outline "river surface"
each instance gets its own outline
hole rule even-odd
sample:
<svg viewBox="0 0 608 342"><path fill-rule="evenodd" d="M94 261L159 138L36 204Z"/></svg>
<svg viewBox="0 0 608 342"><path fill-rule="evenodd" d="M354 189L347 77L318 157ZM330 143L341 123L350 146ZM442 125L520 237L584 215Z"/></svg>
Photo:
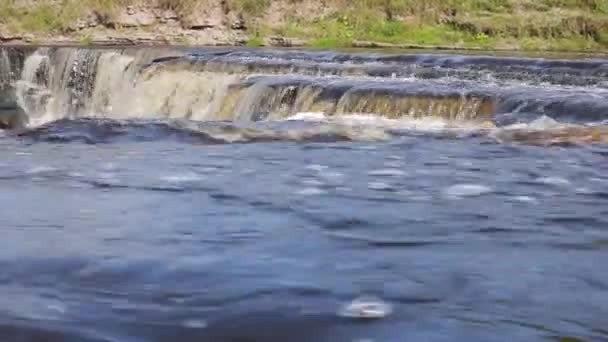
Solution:
<svg viewBox="0 0 608 342"><path fill-rule="evenodd" d="M0 57L0 153L0 340L5 341L128 341L329 341L608 341L608 59L571 60L446 55L346 53L237 49L217 50L29 48L2 49Z"/></svg>

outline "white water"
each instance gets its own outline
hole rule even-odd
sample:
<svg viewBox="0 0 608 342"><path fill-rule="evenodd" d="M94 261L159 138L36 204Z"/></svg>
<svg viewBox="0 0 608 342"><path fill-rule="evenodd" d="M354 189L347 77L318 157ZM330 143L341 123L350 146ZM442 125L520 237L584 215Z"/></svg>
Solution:
<svg viewBox="0 0 608 342"><path fill-rule="evenodd" d="M450 104L434 104L432 100L413 98L394 101L386 97L347 92L335 98L321 98L321 88L315 84L295 85L272 85L272 78L263 76L167 67L161 65L145 66L154 56L138 54L128 54L123 51L75 49L40 49L26 58L20 78L16 85L17 102L29 117L32 126L63 118L92 117L117 119L150 118L190 119L199 121L218 120L242 120L246 121L262 119L280 120L301 112L319 112L334 116L346 117L357 112L378 118L378 114L393 117L426 118L425 113L435 113L436 122L469 119L476 115L483 103L479 101L463 99Z"/></svg>
<svg viewBox="0 0 608 342"><path fill-rule="evenodd" d="M213 120L234 119L231 109L238 107L242 112L247 112L248 103L255 105L250 93L242 99L241 104L234 103L237 99L231 98L228 89L239 82L244 76L206 72L194 72L186 70L168 70L152 68L140 72L141 61L133 56L114 51L88 52L84 55L78 50L70 50L52 57L58 61L49 64L50 58L45 50L41 50L31 55L26 59L20 80L17 83L18 104L29 115L32 126L63 118L81 116L118 119L137 118L169 118L176 119L185 118L195 120ZM41 71L46 83L39 82Z"/></svg>
<svg viewBox="0 0 608 342"><path fill-rule="evenodd" d="M51 90L48 85L38 83L37 75L44 67L49 65L49 60L48 56L37 51L28 57L25 61L20 79L16 83L16 97L17 103L29 117L31 125L37 125L54 120L53 109L52 103L58 100L53 95Z"/></svg>

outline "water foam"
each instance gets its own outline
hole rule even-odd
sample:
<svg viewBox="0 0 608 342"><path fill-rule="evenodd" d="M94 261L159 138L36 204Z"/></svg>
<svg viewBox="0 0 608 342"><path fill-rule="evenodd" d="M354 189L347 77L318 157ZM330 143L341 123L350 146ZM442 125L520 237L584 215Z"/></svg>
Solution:
<svg viewBox="0 0 608 342"><path fill-rule="evenodd" d="M174 174L160 177L161 180L170 183L174 183L178 184L183 183L197 182L198 181L203 180L203 177L195 173L184 173L182 174Z"/></svg>
<svg viewBox="0 0 608 342"><path fill-rule="evenodd" d="M492 188L484 185L478 184L458 184L451 186L444 190L444 194L447 198L454 199L459 199L469 197L476 197L484 195L493 192Z"/></svg>
<svg viewBox="0 0 608 342"><path fill-rule="evenodd" d="M371 296L362 296L345 305L339 310L338 315L342 317L361 319L382 319L392 314L393 310L392 305L379 298Z"/></svg>
<svg viewBox="0 0 608 342"><path fill-rule="evenodd" d="M495 127L489 121L483 122L446 120L447 119L432 117L425 117L417 118L405 117L394 119L375 114L363 113L357 113L334 115L329 115L319 112L310 113L302 112L288 117L284 120L291 121L324 122L348 126L363 126L397 130L411 130L434 133L452 130L463 131L487 130Z"/></svg>

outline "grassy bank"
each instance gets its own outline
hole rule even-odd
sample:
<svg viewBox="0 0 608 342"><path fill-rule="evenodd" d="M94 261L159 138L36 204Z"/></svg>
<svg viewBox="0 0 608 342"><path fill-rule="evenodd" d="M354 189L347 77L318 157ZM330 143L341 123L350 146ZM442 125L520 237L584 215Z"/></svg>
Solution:
<svg viewBox="0 0 608 342"><path fill-rule="evenodd" d="M339 10L325 17L308 20L291 19L281 27L267 28L267 32L287 36L312 38L314 47L349 46L353 40L359 40L403 44L436 45L469 48L499 48L529 50L605 50L608 46L608 0L427 0L423 1L409 0L355 0L348 3L334 0Z"/></svg>
<svg viewBox="0 0 608 342"><path fill-rule="evenodd" d="M222 5L222 11L237 13L246 20L251 46L261 45L266 37L273 36L290 37L304 39L312 47L349 47L355 41L368 41L396 44L409 44L466 48L495 48L527 50L608 50L608 0L362 0L228 0L222 3L218 0L155 0L145 2L160 8L171 10L183 17L187 17L203 8ZM74 22L93 11L108 17L115 15L126 6L135 4L138 0L40 0L30 6L23 6L24 0L0 0L0 24L9 30L32 33L43 32L67 32L71 30Z"/></svg>

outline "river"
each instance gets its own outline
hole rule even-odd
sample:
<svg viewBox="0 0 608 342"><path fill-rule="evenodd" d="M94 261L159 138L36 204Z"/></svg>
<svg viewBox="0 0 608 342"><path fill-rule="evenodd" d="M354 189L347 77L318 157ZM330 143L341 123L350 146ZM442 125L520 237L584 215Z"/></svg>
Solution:
<svg viewBox="0 0 608 342"><path fill-rule="evenodd" d="M608 341L608 274L604 266L608 243L608 60L595 58L544 58L421 53L342 52L229 48L138 48L0 47L0 213L0 336L3 341L307 341Z"/></svg>

